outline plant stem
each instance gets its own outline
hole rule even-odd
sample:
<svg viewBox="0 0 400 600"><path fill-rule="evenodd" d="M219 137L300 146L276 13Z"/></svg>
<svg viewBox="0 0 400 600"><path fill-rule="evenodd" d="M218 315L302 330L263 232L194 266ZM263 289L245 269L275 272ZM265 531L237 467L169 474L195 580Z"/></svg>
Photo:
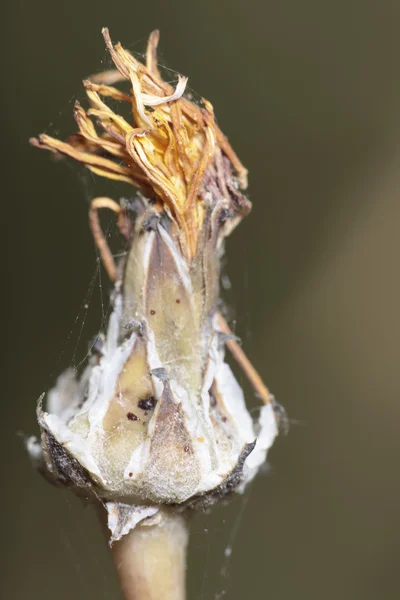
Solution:
<svg viewBox="0 0 400 600"><path fill-rule="evenodd" d="M125 600L186 600L185 588L186 555L188 539L188 531L185 519L182 515L164 511L162 520L159 524L150 526L139 525L112 546L114 560Z"/></svg>

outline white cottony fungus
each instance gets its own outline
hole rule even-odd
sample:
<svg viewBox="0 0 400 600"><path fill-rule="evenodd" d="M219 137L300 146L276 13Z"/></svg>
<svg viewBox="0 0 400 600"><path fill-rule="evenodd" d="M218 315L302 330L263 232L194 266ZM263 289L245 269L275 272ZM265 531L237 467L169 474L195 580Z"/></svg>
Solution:
<svg viewBox="0 0 400 600"><path fill-rule="evenodd" d="M117 292L104 346L94 364L88 367L83 376L84 384L72 381L70 372L61 376L56 387L48 394L53 412L39 412L48 460L53 461L47 438L51 434L53 449L55 442L88 473L90 483L100 498L134 504L143 509L141 503L182 505L209 497L223 496L231 487L243 487L254 477L277 433L275 416L271 403L261 409L259 421L254 424L246 408L243 393L224 357L224 350L215 318L199 326L195 279L185 271L173 242L161 225L157 224L150 233L142 232L153 246L149 249L145 243L134 247L136 267L135 274L146 274L135 295L130 295L131 309L124 306L122 292ZM135 312L136 328L126 333L127 310ZM151 265L153 251L164 265L168 258L168 273ZM66 404L66 388L71 390L71 415ZM153 287L163 292L156 302L151 296ZM187 344L186 337L192 338L194 333L198 340L197 345ZM139 248L142 248L143 266L138 268ZM135 517L130 522L132 526L137 522ZM147 304L150 296L152 308Z"/></svg>
<svg viewBox="0 0 400 600"><path fill-rule="evenodd" d="M144 521L146 524L153 525L156 523L156 519L152 518L159 512L159 508L156 506L142 506L132 505L114 502L107 502L106 505L108 516L107 524L111 534L110 544L119 540L138 524Z"/></svg>
<svg viewBox="0 0 400 600"><path fill-rule="evenodd" d="M246 187L246 172L215 122L211 104L204 100L201 109L183 96L187 79L180 77L175 90L161 79L155 60L156 35L151 36L146 67L118 45L113 46L106 30L105 41L122 79L130 81L132 96L100 83L84 82L92 106L87 113L78 103L74 110L80 133L65 142L43 135L34 144L77 159L97 174L137 185L143 192L133 201L119 204L105 198L95 200L91 211L91 226L108 272L115 281L113 309L101 347L96 348L80 378L68 369L47 396L44 410L39 402L38 418L42 433L42 469L57 483L69 486L84 497L100 500L106 506L112 542L120 539L139 523L153 525L166 514L165 505L176 511L209 506L233 491L242 491L257 472L277 434L276 413L263 386L264 405L255 424L246 407L243 392L224 358L225 344L232 344L232 337L220 329L218 313L220 266L224 240L252 206L240 190ZM127 242L128 252L116 267L95 217L96 207L107 207L118 212L118 225ZM130 103L134 119L132 126L103 103L101 96ZM28 445L36 465L40 460L40 446L31 440ZM105 133L99 135L90 117L96 117ZM253 382L260 378L250 366Z"/></svg>

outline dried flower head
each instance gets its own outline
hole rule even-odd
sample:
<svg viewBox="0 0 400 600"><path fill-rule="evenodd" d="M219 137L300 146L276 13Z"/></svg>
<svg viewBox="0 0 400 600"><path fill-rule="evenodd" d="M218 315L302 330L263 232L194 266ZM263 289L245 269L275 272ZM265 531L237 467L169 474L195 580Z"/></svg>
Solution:
<svg viewBox="0 0 400 600"><path fill-rule="evenodd" d="M177 227L181 246L186 258L193 259L197 250L198 240L207 212L213 209L217 199L206 195L207 181L203 181L207 172L209 180L213 175L214 183L220 186L219 194L238 216L248 213L251 205L242 195L226 187L236 184L242 188L247 187L247 172L238 159L215 122L212 105L205 99L203 109L183 97L188 78L179 76L175 90L161 78L157 65L156 51L159 35L157 31L152 33L149 40L146 65L141 63L119 44L112 45L107 28L103 32L105 41L120 77L130 82L132 87L130 95L112 87L89 79L83 82L91 107L87 112L76 101L74 114L79 130L78 134L63 142L44 134L35 142L41 147L67 155L84 164L95 173L112 179L130 183L142 189L147 198L155 200L154 212L165 212ZM132 112L133 123L129 123L121 116L114 113L103 100L108 97L129 104ZM233 180L224 170L235 168L237 177ZM95 118L101 133L96 130L91 118ZM231 207L232 199L236 205Z"/></svg>
<svg viewBox="0 0 400 600"><path fill-rule="evenodd" d="M79 381L70 370L60 377L55 388L48 394L46 412L39 405L38 416L42 432L41 448L31 440L31 450L55 480L87 496L92 494L106 503L113 539L117 539L141 520L156 518L160 505L190 506L207 505L235 489L241 489L255 474L277 432L275 413L268 393L231 334L218 310L220 260L224 239L251 208L242 191L247 185L247 173L216 123L211 103L203 99L201 108L184 96L187 79L179 76L175 89L161 78L156 59L158 32L150 34L145 66L119 44L113 46L107 30L102 31L116 70L83 81L91 107L86 111L76 102L74 115L80 132L63 142L44 134L31 143L77 160L98 175L132 184L142 190L133 207L104 197L93 200L90 215L91 226L110 277L115 281L114 307L103 346L96 352ZM243 394L223 356L226 343L235 353L266 402L255 425L245 406ZM99 226L97 211L105 206L118 213L118 225L128 241L129 249L123 260L116 266ZM131 123L111 110L105 101L109 98L129 104L132 114ZM113 87L121 79L130 82L130 94Z"/></svg>

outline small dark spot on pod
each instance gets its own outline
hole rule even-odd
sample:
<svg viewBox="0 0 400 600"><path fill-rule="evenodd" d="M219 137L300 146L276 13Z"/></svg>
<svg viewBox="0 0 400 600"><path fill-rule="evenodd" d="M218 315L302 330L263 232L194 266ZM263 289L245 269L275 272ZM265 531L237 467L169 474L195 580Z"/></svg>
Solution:
<svg viewBox="0 0 400 600"><path fill-rule="evenodd" d="M189 452L190 448L189 445L185 445L184 448L184 452Z"/></svg>
<svg viewBox="0 0 400 600"><path fill-rule="evenodd" d="M131 471L129 474L129 477L132 477L133 475L133 474Z"/></svg>
<svg viewBox="0 0 400 600"><path fill-rule="evenodd" d="M155 315L156 313L157 312L153 309L151 309L150 312L151 315Z"/></svg>
<svg viewBox="0 0 400 600"><path fill-rule="evenodd" d="M157 401L152 395L148 398L142 399L138 401L138 407L143 410L146 411L153 410L157 403Z"/></svg>
<svg viewBox="0 0 400 600"><path fill-rule="evenodd" d="M130 412L128 412L127 415L128 420L133 421L138 421L139 419L134 413Z"/></svg>
<svg viewBox="0 0 400 600"><path fill-rule="evenodd" d="M231 214L229 210L225 208L221 210L218 216L218 224L221 225L225 223L231 216Z"/></svg>
<svg viewBox="0 0 400 600"><path fill-rule="evenodd" d="M226 416L222 416L222 421L225 422L227 421L227 417Z"/></svg>
<svg viewBox="0 0 400 600"><path fill-rule="evenodd" d="M180 299L176 299L176 303L179 304L180 303Z"/></svg>

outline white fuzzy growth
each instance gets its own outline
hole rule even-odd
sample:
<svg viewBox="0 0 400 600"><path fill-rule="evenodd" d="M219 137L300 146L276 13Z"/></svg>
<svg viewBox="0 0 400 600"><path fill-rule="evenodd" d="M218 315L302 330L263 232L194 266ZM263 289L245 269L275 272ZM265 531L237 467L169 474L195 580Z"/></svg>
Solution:
<svg viewBox="0 0 400 600"><path fill-rule="evenodd" d="M131 506L107 501L106 506L108 514L108 526L112 535L111 542L117 541L136 527L137 524L146 519L155 515L159 511L159 507L153 506ZM121 524L121 507L124 511L124 518Z"/></svg>
<svg viewBox="0 0 400 600"><path fill-rule="evenodd" d="M183 415L186 428L190 435L192 449L197 459L201 476L200 482L190 495L201 492L205 490L212 489L221 483L221 478L216 469L218 465L216 458L216 444L214 435L211 428L209 430L205 425L204 420L197 404L197 399L190 396L190 394L176 382L171 382L171 389L175 397L181 402Z"/></svg>
<svg viewBox="0 0 400 600"><path fill-rule="evenodd" d="M31 436L25 440L25 446L27 450L33 465L35 468L39 468L42 464L43 456L43 452L41 444L35 436Z"/></svg>
<svg viewBox="0 0 400 600"><path fill-rule="evenodd" d="M136 335L134 332L129 339L111 353L107 353L102 359L98 368L100 373L93 385L92 384L93 379L91 379L89 391L88 403L91 407L88 413L91 430L91 435L102 428L102 424L109 407L111 397L113 396L117 381L123 367L126 361L130 355L136 339Z"/></svg>
<svg viewBox="0 0 400 600"><path fill-rule="evenodd" d="M163 368L164 366L161 360L157 351L155 338L154 333L147 323L146 325L147 343L147 360L150 372L157 369ZM163 392L164 386L160 378L155 375L152 375L152 381L156 396L157 399L161 398Z"/></svg>
<svg viewBox="0 0 400 600"><path fill-rule="evenodd" d="M149 268L150 258L154 242L155 242L155 233L156 232L152 231L147 235L147 240L144 247L143 254L143 260L142 258L143 264L143 273L147 273Z"/></svg>
<svg viewBox="0 0 400 600"><path fill-rule="evenodd" d="M253 422L246 408L244 394L227 363L221 362L216 377L217 388L224 400L224 405L226 412L230 414L231 419L235 426L238 434L243 444L253 442L256 436L253 427Z"/></svg>
<svg viewBox="0 0 400 600"><path fill-rule="evenodd" d="M48 393L47 400L47 406L48 412L57 415L65 424L74 415L81 399L79 382L76 379L74 369L69 369L62 373L57 380L57 386Z"/></svg>
<svg viewBox="0 0 400 600"><path fill-rule="evenodd" d="M108 484L98 465L98 459L93 450L93 442L97 436L103 433L103 419L108 409L121 371L132 350L136 337L135 333L119 347L118 344L118 334L121 315L121 297L117 296L114 310L110 318L106 342L100 364L91 369L88 397L81 409L77 411L72 421L87 413L90 429L86 438L71 430L66 423L66 414L70 417L71 408L75 407L81 400L82 391L77 383L73 390L80 389L80 398L73 395L70 407L60 411L59 407L63 406L66 383L71 386L70 374L59 378L57 385L49 394L51 402L49 406L57 409L54 414L44 413L43 418L44 422L59 443L67 448L68 450L80 463L84 467L104 484Z"/></svg>
<svg viewBox="0 0 400 600"><path fill-rule="evenodd" d="M96 458L93 454L89 443L78 434L74 433L68 426L64 424L62 420L56 415L44 413L43 418L44 423L60 445L64 446L80 463L85 468L103 483L106 483L101 473L97 464Z"/></svg>
<svg viewBox="0 0 400 600"><path fill-rule="evenodd" d="M82 399L84 392L82 382L77 383L69 373L60 378L56 387L50 394L49 407L55 414L43 413L43 422L58 442L68 450L104 489L109 499L116 491L124 497L136 497L142 493L142 481L146 488L142 498L163 502L169 501L184 502L194 495L212 490L223 482L233 471L244 448L257 438L255 448L245 461L243 474L244 478L239 491L254 477L261 464L265 461L267 452L277 434L277 428L274 411L270 403L261 409L259 421L256 432L246 407L243 393L230 368L224 361L223 352L218 346L217 334L212 338L200 393L196 395L175 379L169 380L170 394L169 402L176 403L183 423L182 430L188 438L190 453L185 455L183 447L177 447L174 440L169 447L170 468L166 462L159 470L152 456L152 447L163 447L163 440L159 438L157 416L161 403L156 408L147 426L146 435L126 457L118 457L119 462L108 465L105 447L104 418L115 398L119 378L139 336L134 332L124 343L117 345L122 314L122 297L117 295L115 309L110 318L106 343L99 364L87 370L84 381L88 388L88 398L71 419L71 412ZM146 357L149 370L165 368L157 351L155 336L149 324L144 322L147 340ZM152 374L155 398L162 403L165 381ZM209 391L213 383L217 388L219 405L211 409ZM133 527L142 514L139 510L131 514L129 528ZM67 390L71 391L70 406L66 402ZM111 527L116 527L111 514Z"/></svg>
<svg viewBox="0 0 400 600"><path fill-rule="evenodd" d="M117 296L115 302L115 308L110 317L106 341L103 350L103 355L99 364L92 369L89 385L88 397L86 401L78 412L75 417L79 417L83 414L87 413L90 425L90 430L89 437L101 431L104 417L109 407L111 397L113 396L118 378L125 363L132 351L137 335L133 332L129 338L122 345L118 346L118 342L119 330L122 312L122 301L120 296Z"/></svg>
<svg viewBox="0 0 400 600"><path fill-rule="evenodd" d="M192 298L192 283L188 271L187 265L183 258L181 254L177 249L176 246L169 235L160 223L158 226L158 231L161 237L173 256L176 267L180 278L182 282L188 293L189 298Z"/></svg>
<svg viewBox="0 0 400 600"><path fill-rule="evenodd" d="M243 491L246 484L250 482L255 476L261 465L265 462L269 448L271 447L278 433L278 429L275 415L271 402L261 408L258 424L259 431L255 447L252 453L246 459L244 467L244 481L238 491Z"/></svg>

